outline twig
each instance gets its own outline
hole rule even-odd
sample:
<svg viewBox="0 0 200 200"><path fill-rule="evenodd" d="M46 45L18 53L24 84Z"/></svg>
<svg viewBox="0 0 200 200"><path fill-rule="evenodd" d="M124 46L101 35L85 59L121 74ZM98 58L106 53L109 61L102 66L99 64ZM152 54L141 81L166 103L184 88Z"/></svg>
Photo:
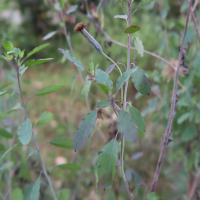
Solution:
<svg viewBox="0 0 200 200"><path fill-rule="evenodd" d="M194 183L193 183L191 191L189 195L189 199L187 200L192 200L195 194L195 192L197 188L198 184L200 180L200 167L199 169L195 179Z"/></svg>
<svg viewBox="0 0 200 200"><path fill-rule="evenodd" d="M164 136L164 140L162 144L162 147L157 165L157 166L152 183L149 191L152 192L154 191L156 184L158 180L161 167L165 152L166 147L168 143L169 137L171 131L175 108L176 100L177 88L179 72L179 69L181 62L183 54L183 47L186 34L188 26L189 21L190 11L192 0L190 0L189 7L187 12L187 16L186 23L184 31L182 38L180 47L180 51L178 61L178 65L175 71L174 83L172 99L171 105L170 114L167 127Z"/></svg>

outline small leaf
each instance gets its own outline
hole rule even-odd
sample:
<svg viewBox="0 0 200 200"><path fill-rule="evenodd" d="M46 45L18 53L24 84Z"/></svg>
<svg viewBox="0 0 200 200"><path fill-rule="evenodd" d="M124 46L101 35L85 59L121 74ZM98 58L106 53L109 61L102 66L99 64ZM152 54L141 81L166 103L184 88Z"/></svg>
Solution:
<svg viewBox="0 0 200 200"><path fill-rule="evenodd" d="M39 199L40 191L40 176L36 181L32 188L30 198L30 200L38 200Z"/></svg>
<svg viewBox="0 0 200 200"><path fill-rule="evenodd" d="M56 166L62 169L67 169L71 171L77 171L81 170L81 167L79 165L72 163L66 163L68 164L63 164Z"/></svg>
<svg viewBox="0 0 200 200"><path fill-rule="evenodd" d="M112 89L113 87L113 83L110 79L107 73L103 71L100 69L99 68L96 72L96 83L101 84L108 86Z"/></svg>
<svg viewBox="0 0 200 200"><path fill-rule="evenodd" d="M29 67L30 66L39 64L47 62L53 60L53 58L45 58L45 59L31 60L25 63L25 67Z"/></svg>
<svg viewBox="0 0 200 200"><path fill-rule="evenodd" d="M127 14L125 15L117 15L113 17L115 18L127 19L125 20L129 19L128 18Z"/></svg>
<svg viewBox="0 0 200 200"><path fill-rule="evenodd" d="M117 81L116 88L117 86L117 89L118 91L129 78L131 74L135 72L137 69L133 68L123 73L122 76L119 77Z"/></svg>
<svg viewBox="0 0 200 200"><path fill-rule="evenodd" d="M139 111L135 108L131 106L130 105L129 112L131 117L134 121L136 124L136 125L138 128L139 129L144 132L145 132L146 128L144 120Z"/></svg>
<svg viewBox="0 0 200 200"><path fill-rule="evenodd" d="M20 58L23 58L25 50L23 50L20 55Z"/></svg>
<svg viewBox="0 0 200 200"><path fill-rule="evenodd" d="M8 60L5 56L1 55L0 54L0 58L6 61L8 61Z"/></svg>
<svg viewBox="0 0 200 200"><path fill-rule="evenodd" d="M92 75L94 75L94 64L91 60L89 63L88 69L89 67L89 73Z"/></svg>
<svg viewBox="0 0 200 200"><path fill-rule="evenodd" d="M3 46L6 50L7 51L13 51L14 49L14 47L12 43L8 41L4 40L3 41Z"/></svg>
<svg viewBox="0 0 200 200"><path fill-rule="evenodd" d="M46 40L49 39L54 36L57 32L58 31L53 31L45 35L42 39L42 40Z"/></svg>
<svg viewBox="0 0 200 200"><path fill-rule="evenodd" d="M188 142L192 140L196 134L197 132L196 127L193 125L191 125L185 129L182 134L181 139L183 142Z"/></svg>
<svg viewBox="0 0 200 200"><path fill-rule="evenodd" d="M115 64L110 65L106 70L106 73L109 75L115 67Z"/></svg>
<svg viewBox="0 0 200 200"><path fill-rule="evenodd" d="M190 115L191 115L189 111L188 113L185 113L178 118L177 122L178 124L182 124L184 122L188 119L189 119Z"/></svg>
<svg viewBox="0 0 200 200"><path fill-rule="evenodd" d="M110 86L108 86L103 84L95 83L96 82L92 83L101 89L101 90L107 94L109 93L111 89Z"/></svg>
<svg viewBox="0 0 200 200"><path fill-rule="evenodd" d="M118 143L115 139L113 139L103 147L102 151L99 156L97 164L98 166L98 170L99 182L104 191L106 191L111 188L114 177L116 170L116 165L118 157L119 148Z"/></svg>
<svg viewBox="0 0 200 200"><path fill-rule="evenodd" d="M148 80L146 76L144 71L140 68L138 66L136 72L131 75L132 81L135 87L138 91L139 92L144 95L150 95L151 91L151 88Z"/></svg>
<svg viewBox="0 0 200 200"><path fill-rule="evenodd" d="M19 144L20 144L20 142L16 144L9 149L4 153L0 159L0 163L6 155L11 151Z"/></svg>
<svg viewBox="0 0 200 200"><path fill-rule="evenodd" d="M69 6L71 7L67 10L66 14L69 14L74 12L74 10L75 12L78 7L77 5L72 5L74 6Z"/></svg>
<svg viewBox="0 0 200 200"><path fill-rule="evenodd" d="M147 200L159 200L159 198L154 192L152 193L148 193L147 198Z"/></svg>
<svg viewBox="0 0 200 200"><path fill-rule="evenodd" d="M44 44L37 47L32 50L32 51L27 54L26 58L27 58L39 51L47 47L48 46L49 46L48 42L47 44Z"/></svg>
<svg viewBox="0 0 200 200"><path fill-rule="evenodd" d="M96 106L97 108L101 107L101 109L106 107L110 105L111 105L110 100L105 100L98 102Z"/></svg>
<svg viewBox="0 0 200 200"><path fill-rule="evenodd" d="M0 87L0 91L9 86L14 83L12 82L10 82Z"/></svg>
<svg viewBox="0 0 200 200"><path fill-rule="evenodd" d="M15 188L12 192L10 199L11 200L23 200L23 194L21 189L19 188Z"/></svg>
<svg viewBox="0 0 200 200"><path fill-rule="evenodd" d="M0 129L0 136L7 138L8 138L8 139L13 137L13 135L4 129Z"/></svg>
<svg viewBox="0 0 200 200"><path fill-rule="evenodd" d="M65 86L61 85L50 85L52 86L47 86L40 90L36 93L37 96L44 95L51 93L56 92L60 90Z"/></svg>
<svg viewBox="0 0 200 200"><path fill-rule="evenodd" d="M119 3L123 4L123 0L118 0Z"/></svg>
<svg viewBox="0 0 200 200"><path fill-rule="evenodd" d="M85 70L83 66L78 60L68 53L63 49L59 49L61 48L57 49L63 54L72 62L79 68L82 70Z"/></svg>
<svg viewBox="0 0 200 200"><path fill-rule="evenodd" d="M136 37L134 41L134 44L136 49L139 55L140 53L141 57L143 57L144 49L142 42L139 38L140 37Z"/></svg>
<svg viewBox="0 0 200 200"><path fill-rule="evenodd" d="M48 123L52 120L53 116L54 115L50 112L46 111L41 114L37 123L38 125L42 125Z"/></svg>
<svg viewBox="0 0 200 200"><path fill-rule="evenodd" d="M97 111L90 111L85 117L79 124L78 128L75 133L73 143L73 149L76 151L78 151L82 149L86 142L87 142L88 138L93 131L97 118Z"/></svg>
<svg viewBox="0 0 200 200"><path fill-rule="evenodd" d="M132 25L128 27L124 30L125 33L130 34L134 33L140 30L141 29L140 26L134 25Z"/></svg>
<svg viewBox="0 0 200 200"><path fill-rule="evenodd" d="M4 91L6 92L0 92L0 97L10 92L8 91Z"/></svg>
<svg viewBox="0 0 200 200"><path fill-rule="evenodd" d="M22 200L31 200L31 194L34 184L32 184L28 185L25 189L24 195L24 199Z"/></svg>
<svg viewBox="0 0 200 200"><path fill-rule="evenodd" d="M6 113L8 114L16 110L21 109L22 109L21 106L20 102L19 104L18 102L11 110Z"/></svg>
<svg viewBox="0 0 200 200"><path fill-rule="evenodd" d="M81 100L85 100L89 93L92 82L91 80L88 80L83 88L81 92Z"/></svg>
<svg viewBox="0 0 200 200"><path fill-rule="evenodd" d="M69 149L73 149L73 140L72 139L60 138L56 138L58 139L51 140L50 143L51 144L58 147Z"/></svg>
<svg viewBox="0 0 200 200"><path fill-rule="evenodd" d="M19 74L22 76L28 68L29 67L25 67L23 64L22 66L20 66L19 70Z"/></svg>
<svg viewBox="0 0 200 200"><path fill-rule="evenodd" d="M143 6L152 2L154 0L143 0L139 3L138 8L139 8Z"/></svg>
<svg viewBox="0 0 200 200"><path fill-rule="evenodd" d="M20 142L24 145L28 145L31 139L32 133L32 124L30 120L31 119L26 119L22 124L19 129L19 130L17 134L19 137Z"/></svg>
<svg viewBox="0 0 200 200"><path fill-rule="evenodd" d="M125 139L129 142L137 142L138 134L137 129L135 123L130 116L129 113L123 110L121 110L118 115L117 120L118 127L119 131L123 134Z"/></svg>
<svg viewBox="0 0 200 200"><path fill-rule="evenodd" d="M59 194L58 200L69 200L70 198L70 190L68 189L62 189Z"/></svg>

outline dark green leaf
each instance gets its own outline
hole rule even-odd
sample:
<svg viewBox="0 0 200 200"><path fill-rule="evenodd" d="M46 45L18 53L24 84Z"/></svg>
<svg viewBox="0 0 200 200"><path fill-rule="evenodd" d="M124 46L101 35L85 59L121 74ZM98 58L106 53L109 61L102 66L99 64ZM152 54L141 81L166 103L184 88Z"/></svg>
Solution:
<svg viewBox="0 0 200 200"><path fill-rule="evenodd" d="M94 82L93 84L100 88L101 90L107 94L109 93L111 89L110 86L105 85L103 84L99 84Z"/></svg>
<svg viewBox="0 0 200 200"><path fill-rule="evenodd" d="M8 60L5 56L1 55L0 54L0 58L6 61Z"/></svg>
<svg viewBox="0 0 200 200"><path fill-rule="evenodd" d="M118 127L119 131L123 134L125 139L130 142L137 142L138 134L137 129L135 123L130 116L129 113L123 110L121 110L118 115L117 120Z"/></svg>
<svg viewBox="0 0 200 200"><path fill-rule="evenodd" d="M23 194L21 189L19 188L15 188L12 192L10 199L11 200L23 200Z"/></svg>
<svg viewBox="0 0 200 200"><path fill-rule="evenodd" d="M8 138L8 139L13 137L13 135L4 129L0 129L0 136L7 138Z"/></svg>
<svg viewBox="0 0 200 200"><path fill-rule="evenodd" d="M152 2L154 0L143 0L139 3L138 8L139 8L143 6Z"/></svg>
<svg viewBox="0 0 200 200"><path fill-rule="evenodd" d="M4 40L3 41L3 46L6 50L7 51L13 51L14 49L14 47L12 43L8 41Z"/></svg>
<svg viewBox="0 0 200 200"><path fill-rule="evenodd" d="M129 112L131 117L134 121L136 124L136 125L138 128L139 129L144 132L145 132L146 128L144 120L139 111L135 108L131 106L130 105Z"/></svg>
<svg viewBox="0 0 200 200"><path fill-rule="evenodd" d="M57 32L58 31L53 31L45 35L42 39L42 40L46 40L49 39L54 36Z"/></svg>
<svg viewBox="0 0 200 200"><path fill-rule="evenodd" d="M77 171L81 170L81 167L79 165L72 163L68 163L66 164L62 164L57 166L62 169L67 169L73 171Z"/></svg>
<svg viewBox="0 0 200 200"><path fill-rule="evenodd" d="M23 200L31 200L31 192L33 188L34 184L29 184L31 185L28 185L25 189L24 197Z"/></svg>
<svg viewBox="0 0 200 200"><path fill-rule="evenodd" d="M17 134L19 137L20 142L24 145L28 145L31 139L32 133L32 124L30 120L31 119L26 119L22 124L19 129L19 130Z"/></svg>
<svg viewBox="0 0 200 200"><path fill-rule="evenodd" d="M144 95L150 95L151 91L151 88L147 78L144 71L138 67L137 66L137 70L131 75L132 81L135 87L138 91L139 92Z"/></svg>
<svg viewBox="0 0 200 200"><path fill-rule="evenodd" d="M115 139L113 139L103 147L102 151L99 156L97 164L98 166L98 170L99 182L104 191L106 191L111 188L115 173L116 169L116 164L118 157L119 148L118 143Z"/></svg>
<svg viewBox="0 0 200 200"><path fill-rule="evenodd" d="M4 91L6 92L0 92L0 97L10 92L8 91Z"/></svg>
<svg viewBox="0 0 200 200"><path fill-rule="evenodd" d="M134 33L140 30L140 26L134 25L132 25L128 27L124 30L125 33L130 34Z"/></svg>
<svg viewBox="0 0 200 200"><path fill-rule="evenodd" d="M97 108L101 107L101 109L106 107L110 105L111 105L110 100L105 100L98 102L96 106Z"/></svg>
<svg viewBox="0 0 200 200"><path fill-rule="evenodd" d="M119 3L123 4L123 0L118 0Z"/></svg>
<svg viewBox="0 0 200 200"><path fill-rule="evenodd" d="M58 200L69 200L70 198L70 190L68 189L62 189L59 194Z"/></svg>
<svg viewBox="0 0 200 200"><path fill-rule="evenodd" d="M73 149L73 140L72 139L60 138L56 138L58 139L51 140L50 143L51 144L58 147L69 149Z"/></svg>
<svg viewBox="0 0 200 200"><path fill-rule="evenodd" d="M7 112L7 114L8 114L16 110L21 109L21 104L19 103L17 103L12 109Z"/></svg>
<svg viewBox="0 0 200 200"><path fill-rule="evenodd" d="M147 198L147 200L159 200L159 198L154 192L152 193L148 193Z"/></svg>
<svg viewBox="0 0 200 200"><path fill-rule="evenodd" d="M39 51L47 47L48 46L49 46L48 42L47 44L44 44L37 47L32 50L32 51L27 54L26 58L27 58Z"/></svg>
<svg viewBox="0 0 200 200"><path fill-rule="evenodd" d="M112 91L113 83L110 79L107 73L103 71L100 69L99 68L96 72L96 83L105 85L110 87Z"/></svg>
<svg viewBox="0 0 200 200"><path fill-rule="evenodd" d="M131 69L123 73L122 76L119 77L117 81L116 88L117 86L117 89L118 91L129 78L131 74L135 72L137 70L134 68Z"/></svg>
<svg viewBox="0 0 200 200"><path fill-rule="evenodd" d="M190 115L191 115L190 112L186 112L188 113L185 113L178 118L177 123L180 124L181 124L188 119L189 119Z"/></svg>
<svg viewBox="0 0 200 200"><path fill-rule="evenodd" d="M85 70L83 66L78 60L68 53L63 49L59 49L61 48L57 49L63 54L72 62L79 68L82 70Z"/></svg>
<svg viewBox="0 0 200 200"><path fill-rule="evenodd" d="M74 10L75 12L78 7L77 5L74 5L70 6L71 7L67 10L66 14L69 14L74 12Z"/></svg>
<svg viewBox="0 0 200 200"><path fill-rule="evenodd" d="M25 67L29 67L30 66L39 64L47 62L53 60L53 58L45 58L45 59L31 60L25 63Z"/></svg>
<svg viewBox="0 0 200 200"><path fill-rule="evenodd" d="M90 80L86 81L86 83L81 92L81 100L86 100L84 99L88 96L92 82L93 81Z"/></svg>
<svg viewBox="0 0 200 200"><path fill-rule="evenodd" d="M182 133L181 139L183 142L187 142L192 140L197 132L197 131L194 125L192 125L190 126L184 130L183 135Z"/></svg>
<svg viewBox="0 0 200 200"><path fill-rule="evenodd" d="M56 92L60 90L65 86L61 85L50 85L52 86L47 86L40 90L36 93L37 96L44 95L51 93Z"/></svg>
<svg viewBox="0 0 200 200"><path fill-rule="evenodd" d="M73 147L75 151L78 151L83 148L83 147L87 141L94 128L97 118L97 111L90 111L85 117L79 124L78 128L75 133L73 143Z"/></svg>
<svg viewBox="0 0 200 200"><path fill-rule="evenodd" d="M53 116L54 115L50 112L46 111L41 114L37 123L38 125L42 125L48 123L52 120Z"/></svg>

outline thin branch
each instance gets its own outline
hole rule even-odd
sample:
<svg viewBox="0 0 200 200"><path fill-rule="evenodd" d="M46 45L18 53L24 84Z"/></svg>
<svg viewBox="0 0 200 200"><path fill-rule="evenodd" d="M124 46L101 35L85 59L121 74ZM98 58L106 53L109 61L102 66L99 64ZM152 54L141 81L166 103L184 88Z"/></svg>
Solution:
<svg viewBox="0 0 200 200"><path fill-rule="evenodd" d="M178 65L175 71L174 83L172 99L171 105L170 114L167 127L164 136L164 140L162 144L162 147L157 165L157 166L152 183L149 191L152 192L154 191L156 184L158 180L161 167L165 152L167 144L168 144L169 137L171 132L172 124L174 116L176 100L177 88L179 72L179 69L181 62L183 54L183 50L184 42L188 26L189 21L190 11L192 0L190 0L189 7L187 12L187 16L186 23L180 46L180 51L178 61Z"/></svg>
<svg viewBox="0 0 200 200"><path fill-rule="evenodd" d="M199 169L194 182L192 186L192 188L189 195L189 199L187 200L192 200L195 194L195 192L198 186L200 179L200 167Z"/></svg>

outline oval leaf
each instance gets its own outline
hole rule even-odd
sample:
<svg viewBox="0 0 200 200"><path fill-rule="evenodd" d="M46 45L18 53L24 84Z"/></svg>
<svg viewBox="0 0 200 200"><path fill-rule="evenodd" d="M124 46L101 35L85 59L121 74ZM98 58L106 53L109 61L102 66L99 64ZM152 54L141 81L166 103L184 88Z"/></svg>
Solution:
<svg viewBox="0 0 200 200"><path fill-rule="evenodd" d="M117 120L118 127L119 131L123 134L125 139L129 142L137 142L138 134L137 129L135 123L131 118L128 112L127 112L123 110L121 110L118 115Z"/></svg>
<svg viewBox="0 0 200 200"><path fill-rule="evenodd" d="M73 149L73 140L72 139L60 138L56 138L58 139L51 140L50 143L51 144L58 147L69 149Z"/></svg>
<svg viewBox="0 0 200 200"><path fill-rule="evenodd" d="M44 44L37 47L32 50L32 51L27 54L26 58L27 58L39 51L47 47L48 46L49 46L48 42L47 44Z"/></svg>
<svg viewBox="0 0 200 200"><path fill-rule="evenodd" d="M32 124L30 120L31 119L26 119L22 124L19 129L18 133L17 134L19 137L20 142L24 145L28 145L29 141L30 142L32 134Z"/></svg>
<svg viewBox="0 0 200 200"><path fill-rule="evenodd" d="M42 125L48 123L52 120L53 116L54 115L50 112L46 111L42 113L39 118L37 123L38 125Z"/></svg>
<svg viewBox="0 0 200 200"><path fill-rule="evenodd" d="M66 164L62 164L57 166L62 169L67 169L71 171L77 171L81 170L81 167L79 165L72 163L68 163Z"/></svg>
<svg viewBox="0 0 200 200"><path fill-rule="evenodd" d="M138 66L136 72L131 75L132 81L134 85L138 92L139 92L144 95L150 95L151 92L151 88L148 80L146 76L144 71L140 68Z"/></svg>
<svg viewBox="0 0 200 200"><path fill-rule="evenodd" d="M83 148L83 147L87 141L94 128L97 118L97 111L90 111L85 117L79 124L78 128L75 133L73 143L73 149L76 151L78 151Z"/></svg>
<svg viewBox="0 0 200 200"><path fill-rule="evenodd" d="M7 138L8 138L8 139L13 137L13 135L4 129L0 129L0 136Z"/></svg>
<svg viewBox="0 0 200 200"><path fill-rule="evenodd" d="M25 67L29 67L30 66L39 64L47 62L53 60L53 58L46 58L44 59L32 60L25 63Z"/></svg>
<svg viewBox="0 0 200 200"><path fill-rule="evenodd" d="M134 121L136 124L136 125L138 128L139 129L144 132L145 132L146 128L144 120L139 111L135 108L131 106L129 108L129 112L131 117Z"/></svg>
<svg viewBox="0 0 200 200"><path fill-rule="evenodd" d="M130 34L134 33L140 30L141 29L140 26L134 25L132 25L128 27L124 30L125 33Z"/></svg>
<svg viewBox="0 0 200 200"><path fill-rule="evenodd" d="M69 6L71 7L67 10L66 14L69 14L74 12L74 10L75 12L78 6L76 5L72 5L74 6Z"/></svg>
<svg viewBox="0 0 200 200"><path fill-rule="evenodd" d="M113 83L110 79L107 73L103 71L100 69L99 68L96 72L96 83L101 84L108 86L112 89L113 85Z"/></svg>
<svg viewBox="0 0 200 200"><path fill-rule="evenodd" d="M101 109L106 107L110 105L111 105L110 100L105 100L98 102L96 106L97 108L101 107Z"/></svg>
<svg viewBox="0 0 200 200"><path fill-rule="evenodd" d="M15 188L12 193L10 199L11 200L23 200L23 194L21 189L19 188Z"/></svg>
<svg viewBox="0 0 200 200"><path fill-rule="evenodd" d="M38 200L39 199L40 191L40 176L36 181L34 185L32 187L30 198L30 200Z"/></svg>
<svg viewBox="0 0 200 200"><path fill-rule="evenodd" d="M60 90L65 86L61 85L50 85L52 86L47 86L40 90L36 93L37 96L44 95L51 93L56 92Z"/></svg>
<svg viewBox="0 0 200 200"><path fill-rule="evenodd" d="M14 49L14 47L12 43L8 41L4 40L3 41L3 46L6 50L7 51L13 51Z"/></svg>
<svg viewBox="0 0 200 200"><path fill-rule="evenodd" d="M144 48L142 42L139 38L140 37L136 37L134 41L134 44L136 49L139 55L140 54L142 58L144 53Z"/></svg>
<svg viewBox="0 0 200 200"><path fill-rule="evenodd" d="M85 70L83 66L78 60L68 53L63 49L59 49L61 48L57 49L64 55L72 62L79 68L82 70Z"/></svg>
<svg viewBox="0 0 200 200"><path fill-rule="evenodd" d="M49 39L54 36L57 32L58 31L53 31L45 35L42 39L42 40L46 40Z"/></svg>
<svg viewBox="0 0 200 200"><path fill-rule="evenodd" d="M122 76L119 77L117 81L117 84L116 85L118 91L129 78L131 74L135 72L137 70L134 68L132 69L131 69L123 73Z"/></svg>
<svg viewBox="0 0 200 200"><path fill-rule="evenodd" d="M69 200L70 198L70 190L68 189L62 189L59 194L58 200Z"/></svg>
<svg viewBox="0 0 200 200"><path fill-rule="evenodd" d="M138 8L139 8L143 6L152 2L154 0L143 0L139 3Z"/></svg>
<svg viewBox="0 0 200 200"><path fill-rule="evenodd" d="M98 175L100 184L104 191L105 191L111 188L115 173L116 169L116 165L118 157L119 147L118 142L114 139L113 139L103 147L102 151L99 156L97 164L98 168Z"/></svg>
<svg viewBox="0 0 200 200"><path fill-rule="evenodd" d="M87 99L85 98L88 96L90 89L92 81L90 80L88 80L83 88L81 92L81 100Z"/></svg>

